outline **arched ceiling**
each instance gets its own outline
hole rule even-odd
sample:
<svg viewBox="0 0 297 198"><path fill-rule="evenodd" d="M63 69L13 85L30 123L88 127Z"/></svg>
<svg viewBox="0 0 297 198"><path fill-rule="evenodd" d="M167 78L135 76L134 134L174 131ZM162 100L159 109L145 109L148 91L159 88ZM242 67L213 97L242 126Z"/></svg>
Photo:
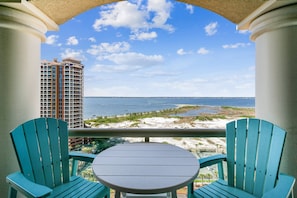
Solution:
<svg viewBox="0 0 297 198"><path fill-rule="evenodd" d="M49 17L59 25L64 23L77 15L78 15L92 8L106 4L116 2L120 0L29 0L29 2L36 6L38 8Z"/></svg>
<svg viewBox="0 0 297 198"><path fill-rule="evenodd" d="M179 0L179 1L201 7L207 9L216 13L224 17L234 23L239 25L239 29L247 29L251 21L258 16L273 9L295 3L297 3L297 0ZM0 6L2 1L6 3L11 2L17 2L22 3L31 4L37 8L55 23L58 25L62 24L79 14L84 12L90 9L98 6L115 2L120 0L26 0L0 0Z"/></svg>
<svg viewBox="0 0 297 198"><path fill-rule="evenodd" d="M33 4L58 24L62 24L75 16L92 8L105 4L115 2L118 0L29 0ZM233 22L237 24L256 9L266 2L262 0L208 0L182 0L180 1L197 6L203 7L223 16Z"/></svg>

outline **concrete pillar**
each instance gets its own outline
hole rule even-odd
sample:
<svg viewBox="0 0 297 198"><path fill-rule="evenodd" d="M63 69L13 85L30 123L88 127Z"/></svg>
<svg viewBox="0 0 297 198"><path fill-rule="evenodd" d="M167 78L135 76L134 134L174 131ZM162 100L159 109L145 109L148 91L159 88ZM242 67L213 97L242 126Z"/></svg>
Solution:
<svg viewBox="0 0 297 198"><path fill-rule="evenodd" d="M296 177L297 179L297 153L296 155L297 147L297 4L277 9L267 13L259 17L251 23L250 29L252 32L252 40L255 40L256 46L256 117L268 120L287 130L287 136L281 166L281 172L287 173ZM295 187L295 194L297 194L297 187Z"/></svg>
<svg viewBox="0 0 297 198"><path fill-rule="evenodd" d="M1 95L0 100L0 154L1 158L0 163L0 195L4 197L7 196L8 188L5 179L6 175L19 169L14 152L12 143L10 139L9 132L20 123L32 118L39 117L40 113L40 52L41 42L47 29L46 25L42 21L31 15L21 11L12 8L6 7L0 5L0 91Z"/></svg>

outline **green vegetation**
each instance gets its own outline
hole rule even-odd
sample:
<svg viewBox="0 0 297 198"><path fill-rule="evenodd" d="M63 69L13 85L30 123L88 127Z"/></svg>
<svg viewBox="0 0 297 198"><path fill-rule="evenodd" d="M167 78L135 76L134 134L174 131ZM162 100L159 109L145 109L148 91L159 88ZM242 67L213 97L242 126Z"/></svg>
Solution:
<svg viewBox="0 0 297 198"><path fill-rule="evenodd" d="M108 116L101 117L97 117L93 119L86 120L84 124L95 126L112 123L118 123L126 121L132 121L131 127L137 127L140 119L156 117L173 118L178 118L181 120L177 122L186 122L190 123L196 120L205 121L210 121L214 119L223 119L243 117L254 117L254 108L243 108L223 106L221 107L211 107L188 105L190 106L182 106L177 108L167 109L159 111L146 112L126 114L127 115L120 116L106 117ZM179 115L180 114L185 113L189 111L198 110L202 108L208 108L216 113L203 113L196 116L188 116L184 117Z"/></svg>
<svg viewBox="0 0 297 198"><path fill-rule="evenodd" d="M184 113L190 110L195 110L201 108L198 106L182 106L182 107L170 109L164 109L166 110L147 112L135 113L127 114L122 116L118 116L106 117L108 116L101 117L97 117L93 119L85 120L86 125L92 125L97 126L103 124L113 123L117 123L127 121L131 121L136 122L144 118L159 117L163 117L167 118L172 117L180 117L176 114Z"/></svg>
<svg viewBox="0 0 297 198"><path fill-rule="evenodd" d="M85 153L88 153L97 154L106 149L117 144L125 142L124 141L124 140L120 138L94 138L91 144L87 145L81 145L81 147L82 148L78 149Z"/></svg>
<svg viewBox="0 0 297 198"><path fill-rule="evenodd" d="M199 115L201 116L196 116L196 120L205 121L210 121L214 119L226 119L227 117L223 115Z"/></svg>

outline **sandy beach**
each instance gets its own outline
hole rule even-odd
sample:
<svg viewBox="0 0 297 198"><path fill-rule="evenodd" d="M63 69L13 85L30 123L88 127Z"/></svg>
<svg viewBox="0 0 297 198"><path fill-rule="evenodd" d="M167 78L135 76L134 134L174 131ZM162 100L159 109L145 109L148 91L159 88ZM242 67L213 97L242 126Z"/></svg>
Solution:
<svg viewBox="0 0 297 198"><path fill-rule="evenodd" d="M154 117L151 118L147 118L141 119L137 122L131 121L126 121L118 123L114 123L104 124L96 126L96 128L177 128L181 129L192 128L203 128L224 129L227 122L228 123L234 119L214 119L210 121L203 121L197 120L190 122L181 122L181 118L174 118ZM225 142L224 138L176 138L172 137L160 138L152 137L149 141L156 142L164 142L179 146L186 149L191 151L196 154L202 152L202 151L207 152L224 152L225 148ZM143 141L143 138L123 138L127 141L132 142L136 142Z"/></svg>
<svg viewBox="0 0 297 198"><path fill-rule="evenodd" d="M237 119L247 117L253 117L254 113L254 109L248 108L219 107L205 106L201 106L197 108L199 109L208 110L205 112L216 112L214 113L203 113L195 116L172 116L172 112L182 110L185 112L194 110L198 109L194 106L189 106L185 109L180 109L186 107L180 107L163 116L156 116L140 117L136 119L131 120L127 119L122 120L119 122L99 122L95 120L90 121L89 123L92 128L150 128L154 129L159 128L186 129L194 129L192 128L201 129L225 129L226 124L231 121ZM197 155L199 155L204 152L217 152L221 153L225 152L225 138L180 138L182 137L176 138L177 137L156 138L152 137L149 141L158 142L164 142L176 145L191 151L192 152ZM143 138L123 138L127 141L132 142L136 142L143 141ZM130 118L127 115L126 118Z"/></svg>
<svg viewBox="0 0 297 198"><path fill-rule="evenodd" d="M101 125L96 126L96 128L218 128L220 129L225 128L226 123L227 123L234 119L214 119L210 121L204 121L196 120L193 122L180 122L180 118L171 118L157 117L153 117L151 118L147 118L141 119L137 122L133 121L126 121L118 123L101 124Z"/></svg>

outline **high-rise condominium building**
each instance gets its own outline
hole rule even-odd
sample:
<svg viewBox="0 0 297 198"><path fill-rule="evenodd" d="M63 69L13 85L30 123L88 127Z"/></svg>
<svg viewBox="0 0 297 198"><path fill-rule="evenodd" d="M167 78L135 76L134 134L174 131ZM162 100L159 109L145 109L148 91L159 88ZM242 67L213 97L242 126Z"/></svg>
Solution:
<svg viewBox="0 0 297 198"><path fill-rule="evenodd" d="M40 110L41 117L52 117L67 121L69 128L84 128L83 115L83 71L84 67L81 62L73 59L68 58L59 63L55 58L52 62L46 61L42 61L41 64L41 112Z"/></svg>

